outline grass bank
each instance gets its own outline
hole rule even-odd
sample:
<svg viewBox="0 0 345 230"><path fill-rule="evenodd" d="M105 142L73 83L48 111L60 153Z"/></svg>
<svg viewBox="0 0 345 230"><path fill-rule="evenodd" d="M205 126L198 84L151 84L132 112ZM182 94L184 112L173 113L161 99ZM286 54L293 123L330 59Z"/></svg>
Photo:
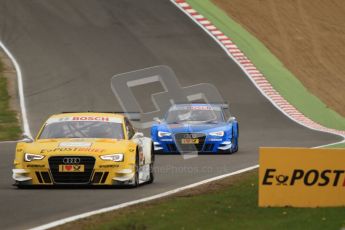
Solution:
<svg viewBox="0 0 345 230"><path fill-rule="evenodd" d="M20 137L21 131L21 130L16 114L16 112L10 109L9 101L10 99L7 88L7 80L4 75L4 66L2 62L0 60L0 141L9 140L16 140Z"/></svg>
<svg viewBox="0 0 345 230"><path fill-rule="evenodd" d="M345 148L345 143L338 143L340 144L336 144L328 146L328 148Z"/></svg>
<svg viewBox="0 0 345 230"><path fill-rule="evenodd" d="M220 189L204 194L179 194L177 197L169 198L163 202L156 201L156 203L139 205L131 208L124 209L114 213L109 213L97 216L64 227L66 228L90 229L153 229L282 229L335 229L339 230L345 223L345 208L257 208L258 180L258 175L256 171L251 172L226 179L228 185Z"/></svg>
<svg viewBox="0 0 345 230"><path fill-rule="evenodd" d="M337 113L330 109L316 97L310 93L292 73L287 69L284 66L263 44L248 32L240 25L230 18L227 14L212 3L211 0L205 0L201 1L197 0L186 0L190 5L208 19L215 25L225 34L231 38L235 43L267 78L274 88L287 100L306 116L319 123L327 127L341 130L345 130L345 118L341 116Z"/></svg>

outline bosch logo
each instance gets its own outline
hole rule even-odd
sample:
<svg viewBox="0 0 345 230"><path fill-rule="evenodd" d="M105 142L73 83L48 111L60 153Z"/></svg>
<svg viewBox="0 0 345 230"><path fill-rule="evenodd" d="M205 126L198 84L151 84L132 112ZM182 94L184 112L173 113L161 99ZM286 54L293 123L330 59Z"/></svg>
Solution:
<svg viewBox="0 0 345 230"><path fill-rule="evenodd" d="M63 158L63 163L66 164L79 164L81 162L80 158L76 157L67 157Z"/></svg>

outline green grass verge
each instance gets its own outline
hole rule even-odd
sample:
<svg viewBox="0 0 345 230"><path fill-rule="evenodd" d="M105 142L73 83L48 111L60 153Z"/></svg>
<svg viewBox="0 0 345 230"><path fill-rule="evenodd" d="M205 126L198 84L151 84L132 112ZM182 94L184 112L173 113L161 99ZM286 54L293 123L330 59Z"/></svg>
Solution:
<svg viewBox="0 0 345 230"><path fill-rule="evenodd" d="M301 112L313 120L327 127L341 130L345 130L345 118L334 111L330 109L315 96L310 93L293 74L286 69L283 65L264 45L248 32L240 25L230 18L227 14L212 3L211 0L187 0L188 3L195 9L207 18L225 34L231 38L236 44L256 66L267 78L274 88L287 100Z"/></svg>
<svg viewBox="0 0 345 230"><path fill-rule="evenodd" d="M9 140L15 140L19 138L21 133L21 129L15 112L10 109L9 104L10 97L7 90L7 80L3 75L3 69L4 69L3 65L0 60L0 141Z"/></svg>
<svg viewBox="0 0 345 230"><path fill-rule="evenodd" d="M88 227L91 229L197 229L298 229L334 229L339 230L345 223L345 208L258 208L258 202L257 198L258 190L258 175L256 171L241 175L241 180L220 190L206 194L193 196L171 198L164 202L142 208L137 208L123 212L111 221L98 225Z"/></svg>
<svg viewBox="0 0 345 230"><path fill-rule="evenodd" d="M326 148L345 148L345 143L339 143L341 144L336 144L325 147Z"/></svg>

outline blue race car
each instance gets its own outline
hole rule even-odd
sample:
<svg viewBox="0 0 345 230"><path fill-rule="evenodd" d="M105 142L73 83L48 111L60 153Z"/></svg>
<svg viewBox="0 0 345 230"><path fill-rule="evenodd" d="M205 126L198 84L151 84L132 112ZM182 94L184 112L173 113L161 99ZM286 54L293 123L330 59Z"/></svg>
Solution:
<svg viewBox="0 0 345 230"><path fill-rule="evenodd" d="M154 119L158 122L151 127L151 137L154 144L154 149L155 153L181 153L198 151L196 152L215 153L233 153L238 151L239 126L235 117L231 117L228 111L228 106L223 104L174 104L167 112L164 120Z"/></svg>

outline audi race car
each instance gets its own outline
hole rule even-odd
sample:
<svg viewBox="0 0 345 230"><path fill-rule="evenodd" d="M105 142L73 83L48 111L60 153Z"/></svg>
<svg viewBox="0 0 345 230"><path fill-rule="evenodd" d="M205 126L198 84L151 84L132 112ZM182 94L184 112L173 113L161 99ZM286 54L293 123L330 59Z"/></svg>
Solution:
<svg viewBox="0 0 345 230"><path fill-rule="evenodd" d="M153 168L154 158L151 138L144 137L142 133L136 133L133 128L128 118L121 114L107 113L64 113L51 116L45 123L34 140L28 139L17 144L14 162L13 177L16 186L23 187L34 185L45 185L49 186L56 185L124 185L135 187L143 183L152 183L154 179Z"/></svg>
<svg viewBox="0 0 345 230"><path fill-rule="evenodd" d="M228 113L228 106L223 104L174 104L168 111L165 116L164 120L155 119L158 123L154 124L151 129L151 137L154 143L154 151L157 153L175 153L194 152L217 153L233 153L238 151L239 126L235 117L231 117Z"/></svg>

